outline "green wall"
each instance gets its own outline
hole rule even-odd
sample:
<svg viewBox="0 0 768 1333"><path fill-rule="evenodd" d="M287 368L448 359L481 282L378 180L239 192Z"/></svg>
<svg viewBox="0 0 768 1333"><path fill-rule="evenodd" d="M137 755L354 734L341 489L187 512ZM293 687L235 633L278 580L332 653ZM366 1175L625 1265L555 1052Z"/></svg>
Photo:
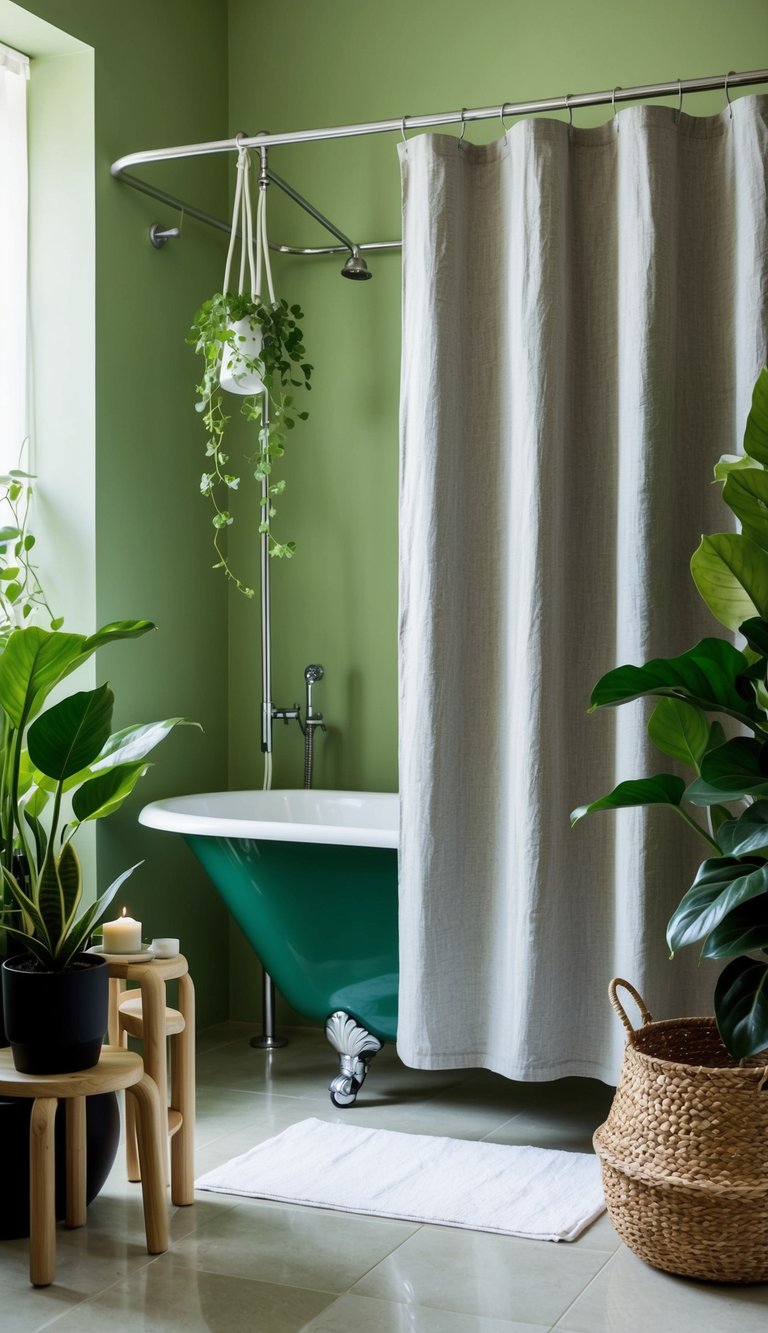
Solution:
<svg viewBox="0 0 768 1333"><path fill-rule="evenodd" d="M409 0L363 5L346 0L228 0L31 0L23 7L95 48L96 223L96 619L145 614L158 622L159 634L113 652L99 665L117 687L121 722L181 713L203 721L206 733L182 732L170 739L130 810L101 826L98 851L101 882L141 854L147 862L122 897L154 933L180 933L194 967L204 1021L255 1015L258 991L252 957L185 849L176 839L136 829L140 801L164 793L261 784L258 606L229 593L210 568L207 512L195 492L202 467L201 436L190 405L196 367L182 338L201 297L220 286L225 250L220 236L187 219L181 240L156 253L145 240L149 221L177 222L171 213L109 179L109 161L132 150L252 132L332 125L768 65L768 11L763 0L648 0L641 6L598 0L537 5L498 0ZM282 259L275 265L278 291L303 305L308 352L316 368L308 421L297 430L284 468L289 485L280 509L280 534L299 543L294 561L273 564L274 698L280 705L303 699L303 666L320 660L327 672L315 696L330 725L317 744L316 785L385 790L397 787L397 494L400 262L397 252L370 257L374 281L357 285L338 278L339 259ZM401 234L396 135L273 149L272 166L356 240L391 239ZM222 216L227 212L227 162L195 159L142 170L159 184ZM273 187L269 199L271 236L294 245L322 244L325 233ZM254 493L240 496L231 550L252 578L257 576ZM275 784L301 785L302 747L298 730L276 729ZM686 110L706 115L723 107L721 93L689 99ZM501 127L489 123L466 131L474 141L493 137ZM606 112L578 111L577 124L597 123Z"/></svg>
<svg viewBox="0 0 768 1333"><path fill-rule="evenodd" d="M180 840L138 828L135 817L142 803L158 795L222 787L226 782L227 730L227 598L210 568L204 519L196 492L200 471L196 450L198 424L192 409L193 360L183 338L200 297L219 282L221 241L204 227L185 223L183 241L158 253L147 241L151 221L178 222L171 212L110 179L109 163L123 154L140 149L223 136L227 129L227 10L225 0L134 0L129 4L98 0L35 0L24 8L94 48L95 92L96 307L95 464L95 620L146 617L158 623L158 634L104 651L96 673L112 682L117 696L116 725L180 714L201 721L205 733L183 728L167 741L128 807L98 828L98 875L101 888L129 863L146 858L118 899L144 922L147 935L180 935L196 981L202 1023L226 1018L228 1009L228 922L217 896ZM215 159L153 170L168 190L191 197L214 213L226 207L226 164ZM65 340L79 337L66 308L55 312ZM70 616L68 627L89 630Z"/></svg>
<svg viewBox="0 0 768 1333"><path fill-rule="evenodd" d="M603 0L548 0L545 5L506 0L388 0L387 4L293 0L289 11L275 0L230 0L230 124L233 132L282 131L436 112L765 66L768 62L768 10L763 0L648 0L642 5ZM317 785L392 790L397 788L397 512L400 262L397 252L370 256L373 281L357 284L338 278L339 259L292 259L279 267L279 292L303 305L309 358L316 365L310 420L297 431L286 470L290 486L281 506L280 525L300 546L295 560L273 570L274 698L281 704L301 698L303 666L322 661L327 673L315 696L332 729L318 740ZM356 240L382 240L400 236L400 197L396 134L272 149L271 166ZM230 625L231 778L236 787L254 782L259 692L254 680L259 640L250 608L234 605ZM280 241L305 245L324 243L324 232L274 189L270 198L271 236ZM301 746L297 732L276 729L275 773L278 785L302 785ZM247 1006L252 979L245 950L237 951L233 973L233 1017ZM721 93L690 98L684 109L697 115L719 111L725 103ZM500 125L490 122L468 127L467 137L478 142L499 135ZM611 112L598 108L576 114L577 124L599 123Z"/></svg>

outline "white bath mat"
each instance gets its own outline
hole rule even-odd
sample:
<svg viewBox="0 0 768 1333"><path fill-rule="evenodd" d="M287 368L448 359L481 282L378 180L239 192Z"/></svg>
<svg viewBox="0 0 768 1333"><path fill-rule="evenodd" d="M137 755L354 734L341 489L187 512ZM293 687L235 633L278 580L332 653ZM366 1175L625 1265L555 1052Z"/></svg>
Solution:
<svg viewBox="0 0 768 1333"><path fill-rule="evenodd" d="M426 1136L331 1123L310 1118L202 1176L195 1184L200 1189L378 1216L547 1240L573 1240L605 1209L598 1159L592 1155Z"/></svg>

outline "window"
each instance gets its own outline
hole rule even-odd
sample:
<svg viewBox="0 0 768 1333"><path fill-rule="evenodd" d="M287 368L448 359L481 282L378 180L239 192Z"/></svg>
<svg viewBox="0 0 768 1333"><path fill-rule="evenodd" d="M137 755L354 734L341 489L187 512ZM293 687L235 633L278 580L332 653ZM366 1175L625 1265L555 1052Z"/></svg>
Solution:
<svg viewBox="0 0 768 1333"><path fill-rule="evenodd" d="M26 86L29 75L29 59L0 43L0 471L4 472L18 464L22 444L28 432L27 281L28 177L27 162Z"/></svg>

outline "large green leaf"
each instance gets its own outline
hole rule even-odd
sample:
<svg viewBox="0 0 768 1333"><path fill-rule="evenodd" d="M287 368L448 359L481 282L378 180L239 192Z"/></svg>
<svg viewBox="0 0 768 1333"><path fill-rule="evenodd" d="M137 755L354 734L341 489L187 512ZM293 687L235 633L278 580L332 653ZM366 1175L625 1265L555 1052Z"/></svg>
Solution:
<svg viewBox="0 0 768 1333"><path fill-rule="evenodd" d="M723 491L723 498L739 520L742 526L742 532L764 550L768 549L768 472L762 469L751 468L731 472L726 481Z"/></svg>
<svg viewBox="0 0 768 1333"><path fill-rule="evenodd" d="M0 703L15 729L19 729L42 703L49 692L76 662L81 660L85 636L65 633L61 631L53 633L36 627L29 627L12 632L0 657Z"/></svg>
<svg viewBox="0 0 768 1333"><path fill-rule="evenodd" d="M118 640L139 637L155 627L150 621L113 621L89 637L58 631L47 631L35 626L16 630L10 635L0 658L0 705L6 712L13 726L18 729L39 711L53 687L75 670L100 648Z"/></svg>
<svg viewBox="0 0 768 1333"><path fill-rule="evenodd" d="M768 801L757 801L749 806L738 819L730 819L719 826L717 834L717 842L725 856L743 856L758 852L762 855L768 855Z"/></svg>
<svg viewBox="0 0 768 1333"><path fill-rule="evenodd" d="M733 960L724 970L717 982L714 999L716 1020L723 1042L734 1058L741 1060L760 1053L768 1047L768 963L740 957Z"/></svg>
<svg viewBox="0 0 768 1333"><path fill-rule="evenodd" d="M145 773L150 765L141 759L134 763L121 764L100 774L82 785L75 794L72 801L73 812L79 822L107 817L118 809L133 790L140 777Z"/></svg>
<svg viewBox="0 0 768 1333"><path fill-rule="evenodd" d="M98 755L110 735L114 696L109 685L105 684L92 691L77 693L66 698L43 713L31 726L28 733L28 749L31 762L48 776L60 782L90 764Z"/></svg>
<svg viewBox="0 0 768 1333"><path fill-rule="evenodd" d="M768 796L768 776L763 763L764 746L761 742L745 737L737 737L706 753L702 761L700 778L691 783L684 794L694 804L703 806L741 799L748 796Z"/></svg>
<svg viewBox="0 0 768 1333"><path fill-rule="evenodd" d="M734 472L749 469L758 469L762 466L755 460L746 455L723 454L714 468L714 480L719 481L724 481Z"/></svg>
<svg viewBox="0 0 768 1333"><path fill-rule="evenodd" d="M592 691L590 712L603 707L613 706L648 695L680 698L707 711L719 711L735 717L752 727L765 723L766 719L753 700L745 699L739 691L740 680L749 664L743 654L725 639L707 638L676 658L652 660L641 667L630 665L618 667L603 676Z"/></svg>
<svg viewBox="0 0 768 1333"><path fill-rule="evenodd" d="M571 814L570 819L572 826L585 815L597 811L661 804L679 807L686 785L680 777L667 774L660 774L650 778L622 782L609 794L590 803L577 808Z"/></svg>
<svg viewBox="0 0 768 1333"><path fill-rule="evenodd" d="M200 724L186 718L177 717L146 724L134 725L115 733L110 737L97 758L91 766L91 772L95 774L119 764L132 763L144 758L178 726L193 726L202 730Z"/></svg>
<svg viewBox="0 0 768 1333"><path fill-rule="evenodd" d="M768 623L759 617L753 617L739 625L739 631L745 638L750 648L754 650L763 659L768 658Z"/></svg>
<svg viewBox="0 0 768 1333"><path fill-rule="evenodd" d="M702 758L708 747L710 735L709 723L704 713L693 705L676 698L664 697L659 700L648 722L648 733L654 744L666 754L692 767L698 772Z"/></svg>
<svg viewBox="0 0 768 1333"><path fill-rule="evenodd" d="M744 439L744 452L763 465L768 465L768 367L761 370L753 390L751 408L747 420Z"/></svg>
<svg viewBox="0 0 768 1333"><path fill-rule="evenodd" d="M706 936L736 907L748 900L768 891L768 866L739 861L731 857L706 859L699 868L694 883L684 896L668 923L667 940L671 953Z"/></svg>
<svg viewBox="0 0 768 1333"><path fill-rule="evenodd" d="M707 937L702 948L702 957L713 959L737 956L747 952L759 950L768 951L768 896L759 896L748 901L731 912Z"/></svg>
<svg viewBox="0 0 768 1333"><path fill-rule="evenodd" d="M691 572L699 592L706 604L720 623L732 630L736 630L742 622L757 614L768 620L768 553L749 538L738 532L702 536L700 544L691 559Z"/></svg>

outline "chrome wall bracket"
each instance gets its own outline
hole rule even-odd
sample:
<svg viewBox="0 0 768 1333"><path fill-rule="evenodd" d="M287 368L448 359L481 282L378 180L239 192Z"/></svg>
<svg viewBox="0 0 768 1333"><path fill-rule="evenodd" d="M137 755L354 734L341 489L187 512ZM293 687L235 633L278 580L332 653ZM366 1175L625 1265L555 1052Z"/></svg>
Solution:
<svg viewBox="0 0 768 1333"><path fill-rule="evenodd" d="M340 1055L340 1072L330 1081L329 1090L332 1103L338 1107L346 1107L354 1104L360 1088L366 1077L371 1060L382 1048L382 1042L362 1026L350 1015L343 1011L336 1011L326 1020L325 1033L330 1043Z"/></svg>

